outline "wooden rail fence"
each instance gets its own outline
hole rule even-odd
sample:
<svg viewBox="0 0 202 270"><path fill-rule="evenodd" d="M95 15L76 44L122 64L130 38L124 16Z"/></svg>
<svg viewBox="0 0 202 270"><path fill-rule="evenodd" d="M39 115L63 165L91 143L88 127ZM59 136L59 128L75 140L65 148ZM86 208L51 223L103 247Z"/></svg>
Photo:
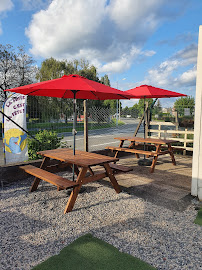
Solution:
<svg viewBox="0 0 202 270"><path fill-rule="evenodd" d="M174 140L176 141L176 140L182 143L184 145L173 147L176 148L183 149L183 154L186 155L186 151L193 151L193 147L187 146L188 143L192 143L193 145L193 140L194 130L188 130L186 127L185 130L180 130L178 129L178 125L170 122L157 122L151 121L150 124L150 126L158 126L158 129L151 129L151 128L146 131L148 131L147 136L153 138L158 138ZM175 127L175 130L167 129L162 129L162 126L171 127L169 128ZM152 133L157 133L157 135L155 136L150 134ZM192 138L188 138L188 136L189 135L193 135L189 137L193 137Z"/></svg>

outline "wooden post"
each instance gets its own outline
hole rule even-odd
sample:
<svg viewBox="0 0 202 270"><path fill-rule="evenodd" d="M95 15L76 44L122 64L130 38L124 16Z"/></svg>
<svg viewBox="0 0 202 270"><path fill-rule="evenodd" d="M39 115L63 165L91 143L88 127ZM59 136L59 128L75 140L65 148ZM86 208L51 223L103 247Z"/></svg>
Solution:
<svg viewBox="0 0 202 270"><path fill-rule="evenodd" d="M87 101L85 100L83 101L84 111L84 151L88 152L88 123L87 108Z"/></svg>
<svg viewBox="0 0 202 270"><path fill-rule="evenodd" d="M161 126L159 122L158 127L158 132L159 130L158 135L159 140L161 137Z"/></svg>
<svg viewBox="0 0 202 270"><path fill-rule="evenodd" d="M183 150L183 155L186 155L187 139L187 130L188 132L187 128L185 128L184 139L184 146L185 150Z"/></svg>
<svg viewBox="0 0 202 270"><path fill-rule="evenodd" d="M166 141L167 137L167 130L164 130L164 138Z"/></svg>
<svg viewBox="0 0 202 270"><path fill-rule="evenodd" d="M136 136L138 132L144 118L144 114L143 114L140 120L136 129L134 133L134 138Z"/></svg>
<svg viewBox="0 0 202 270"><path fill-rule="evenodd" d="M146 101L145 112L145 138L149 137L148 136L149 122L148 107L148 101Z"/></svg>
<svg viewBox="0 0 202 270"><path fill-rule="evenodd" d="M175 118L175 122L176 126L179 125L178 111L174 111L173 114Z"/></svg>
<svg viewBox="0 0 202 270"><path fill-rule="evenodd" d="M194 134L193 160L192 165L192 181L191 194L194 196L198 196L199 200L202 200L202 165L201 167L202 161L202 75L201 77L202 71L202 24L199 28L198 50L197 67L196 89L195 108Z"/></svg>

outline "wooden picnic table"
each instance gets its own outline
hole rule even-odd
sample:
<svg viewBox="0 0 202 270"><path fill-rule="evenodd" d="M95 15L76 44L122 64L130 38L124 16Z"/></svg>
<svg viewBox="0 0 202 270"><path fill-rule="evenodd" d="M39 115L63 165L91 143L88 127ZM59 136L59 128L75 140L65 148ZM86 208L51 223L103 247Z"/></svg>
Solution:
<svg viewBox="0 0 202 270"><path fill-rule="evenodd" d="M128 152L133 153L135 154L137 158L139 158L139 154L142 154L147 156L148 157L153 156L153 160L151 166L150 172L153 173L159 155L161 155L170 154L173 165L177 165L174 157L173 150L171 144L177 141L172 140L161 139L153 138L147 138L135 137L131 137L125 136L127 137L119 137L113 138L120 141L119 147L112 147L110 146L106 148L116 152L114 157L116 158L119 152ZM142 149L139 149L136 147L143 144L149 145L153 145L155 147L155 151L150 151ZM129 141L130 145L126 147L122 147L125 141ZM167 145L168 149L167 149L163 151L162 146L166 147L164 146Z"/></svg>
<svg viewBox="0 0 202 270"><path fill-rule="evenodd" d="M40 168L30 165L21 166L20 168L26 172L30 174L35 176L34 181L30 189L30 192L35 191L37 188L41 179L56 185L58 190L64 189L73 188L66 206L64 212L65 213L72 211L77 197L82 185L90 182L99 180L108 176L112 185L118 194L121 190L111 168L110 167L109 163L118 161L120 159L111 157L98 154L81 151L76 151L75 155L73 155L73 150L66 148L58 149L37 152L43 157L43 159ZM74 166L75 173L77 174L77 178L75 182L71 180L62 177L48 171L48 168L52 166L50 166L50 160L53 159L60 161L60 167L70 166L70 167ZM92 167L97 165L104 167L105 171L101 173L94 174ZM85 175L89 169L91 175Z"/></svg>

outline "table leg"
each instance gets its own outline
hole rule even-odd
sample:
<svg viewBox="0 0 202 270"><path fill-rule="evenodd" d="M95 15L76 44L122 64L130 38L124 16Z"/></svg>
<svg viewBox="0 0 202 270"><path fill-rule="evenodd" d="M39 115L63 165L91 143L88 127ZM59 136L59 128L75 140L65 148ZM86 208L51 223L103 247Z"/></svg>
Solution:
<svg viewBox="0 0 202 270"><path fill-rule="evenodd" d="M161 145L155 145L156 149L155 154L156 154L153 159L150 171L152 174L154 171L155 167L158 157L159 152L160 154Z"/></svg>
<svg viewBox="0 0 202 270"><path fill-rule="evenodd" d="M119 184L118 184L116 179L111 168L110 167L108 163L105 163L104 165L107 175L108 176L110 180L112 185L117 193L120 193L121 191Z"/></svg>
<svg viewBox="0 0 202 270"><path fill-rule="evenodd" d="M168 144L168 150L170 154L173 165L176 165L175 157L174 156L171 144Z"/></svg>
<svg viewBox="0 0 202 270"><path fill-rule="evenodd" d="M40 182L41 179L40 179L36 177L35 178L30 189L30 192L36 191ZM50 160L50 158L46 157L44 157L40 166L41 169L45 169L48 165Z"/></svg>
<svg viewBox="0 0 202 270"><path fill-rule="evenodd" d="M71 212L73 208L77 197L82 185L82 180L85 176L88 169L89 168L83 167L80 171L76 181L79 185L73 188L73 190L70 195L70 197L64 211L64 214L68 212Z"/></svg>
<svg viewBox="0 0 202 270"><path fill-rule="evenodd" d="M151 173L155 172L154 171L155 166L158 158L158 156L154 156L150 170Z"/></svg>

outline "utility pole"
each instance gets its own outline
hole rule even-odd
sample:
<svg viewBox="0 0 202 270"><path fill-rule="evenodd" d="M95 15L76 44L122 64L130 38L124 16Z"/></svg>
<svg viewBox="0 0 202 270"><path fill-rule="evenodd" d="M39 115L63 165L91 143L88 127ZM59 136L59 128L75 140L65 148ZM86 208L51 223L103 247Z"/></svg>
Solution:
<svg viewBox="0 0 202 270"><path fill-rule="evenodd" d="M121 108L121 103L119 99L119 122L120 120Z"/></svg>

